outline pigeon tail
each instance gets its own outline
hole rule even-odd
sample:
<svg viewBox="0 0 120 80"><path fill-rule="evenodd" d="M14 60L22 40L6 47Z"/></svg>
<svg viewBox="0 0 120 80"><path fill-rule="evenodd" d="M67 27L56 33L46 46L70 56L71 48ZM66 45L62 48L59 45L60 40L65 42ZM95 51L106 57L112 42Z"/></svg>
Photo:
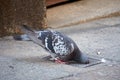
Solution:
<svg viewBox="0 0 120 80"><path fill-rule="evenodd" d="M26 40L28 39L29 41L29 39L33 41L35 43L41 46L42 47L44 47L44 45L43 45L41 40L39 39L38 38L39 34L30 28L26 25L23 25L18 27L22 30L21 31L25 33L26 35L23 36L27 37Z"/></svg>
<svg viewBox="0 0 120 80"><path fill-rule="evenodd" d="M28 35L34 35L35 33L33 30L26 25L21 25L23 26L19 26L19 27L22 31L23 32L27 34Z"/></svg>
<svg viewBox="0 0 120 80"><path fill-rule="evenodd" d="M15 35L12 37L16 40L21 41L30 41L30 39L27 34L22 34L24 35Z"/></svg>
<svg viewBox="0 0 120 80"><path fill-rule="evenodd" d="M22 39L21 35L16 35L12 37L16 40L18 40L22 41Z"/></svg>

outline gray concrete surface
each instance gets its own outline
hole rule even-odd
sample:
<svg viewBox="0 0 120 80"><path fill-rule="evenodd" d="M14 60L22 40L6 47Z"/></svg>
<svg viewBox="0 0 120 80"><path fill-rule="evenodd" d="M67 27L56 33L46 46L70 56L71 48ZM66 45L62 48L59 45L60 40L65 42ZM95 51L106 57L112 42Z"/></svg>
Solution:
<svg viewBox="0 0 120 80"><path fill-rule="evenodd" d="M81 50L83 52L87 54L91 61L91 63L90 64L99 60L95 60L98 59L104 58L107 62L88 67L84 67L88 65L76 64L71 64L67 65L63 64L57 64L51 61L44 57L50 55L40 47L32 42L28 41L17 41L13 40L11 36L0 38L0 80L120 80L120 31L120 17L114 17L110 18L106 18L89 22L88 23L73 25L72 26L63 28L55 29L67 35L73 39L77 44ZM97 52L99 52L102 54L97 55Z"/></svg>
<svg viewBox="0 0 120 80"><path fill-rule="evenodd" d="M59 6L47 9L47 13L48 25L49 26L53 28L66 27L67 25L67 27L71 25L72 24L77 24L81 22L84 22L92 20L103 17L110 15L115 13L115 14L119 13L120 16L120 0L78 0L77 2L66 4Z"/></svg>

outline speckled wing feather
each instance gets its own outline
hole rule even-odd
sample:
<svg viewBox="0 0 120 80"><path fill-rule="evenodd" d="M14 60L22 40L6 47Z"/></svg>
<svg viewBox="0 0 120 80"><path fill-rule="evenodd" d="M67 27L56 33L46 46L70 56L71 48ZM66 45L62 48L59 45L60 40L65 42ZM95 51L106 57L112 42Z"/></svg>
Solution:
<svg viewBox="0 0 120 80"><path fill-rule="evenodd" d="M37 32L35 32L31 29L24 25L21 27L21 29L22 31L27 34L30 39L34 42L45 48L46 50L52 53L54 53L58 56L64 56L68 55L73 52L74 48L74 43L72 43L72 41L66 36L56 31L50 30L42 30L36 33Z"/></svg>
<svg viewBox="0 0 120 80"><path fill-rule="evenodd" d="M50 30L46 30L41 32L39 37L38 37L41 41L42 39L43 44L44 44L46 49L51 52L57 54L55 55L62 56L69 55L71 52L72 54L72 52L74 49L73 43L68 39L70 38L68 38L62 34L58 32Z"/></svg>

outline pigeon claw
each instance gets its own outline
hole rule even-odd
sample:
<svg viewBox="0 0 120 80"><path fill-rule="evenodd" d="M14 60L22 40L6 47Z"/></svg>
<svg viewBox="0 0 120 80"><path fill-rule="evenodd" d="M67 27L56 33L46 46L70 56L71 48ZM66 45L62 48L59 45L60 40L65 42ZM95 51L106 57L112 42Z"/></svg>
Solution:
<svg viewBox="0 0 120 80"><path fill-rule="evenodd" d="M68 63L61 60L57 59L56 61L55 59L55 63L62 64L66 64Z"/></svg>

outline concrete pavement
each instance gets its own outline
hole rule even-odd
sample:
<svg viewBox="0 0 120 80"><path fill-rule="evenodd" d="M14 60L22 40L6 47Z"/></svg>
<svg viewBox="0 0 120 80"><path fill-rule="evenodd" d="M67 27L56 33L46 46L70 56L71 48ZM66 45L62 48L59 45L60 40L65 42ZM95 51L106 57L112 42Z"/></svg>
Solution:
<svg viewBox="0 0 120 80"><path fill-rule="evenodd" d="M119 80L120 78L120 36L120 25L119 20L120 22L120 17L112 17L110 18L106 18L89 22L88 23L73 25L72 26L63 28L55 29L67 35L73 39L77 44L81 50L83 52L87 54L90 58L91 63L87 65L77 64L71 64L67 65L61 64L57 64L46 59L45 57L49 55L49 54L40 47L32 42L28 41L16 41L11 38L13 37L9 37L1 38L0 41L0 80ZM85 67L98 61L98 59L102 59L103 57L106 61L103 63L95 65L89 67ZM100 52L99 53L99 54L96 53Z"/></svg>
<svg viewBox="0 0 120 80"><path fill-rule="evenodd" d="M72 3L56 6L58 7L55 7L47 9L47 16L48 22L48 26L54 28L67 27L65 26L69 27L71 25L77 24L93 20L105 17L109 17L115 15L120 15L120 0L79 0L77 1Z"/></svg>

